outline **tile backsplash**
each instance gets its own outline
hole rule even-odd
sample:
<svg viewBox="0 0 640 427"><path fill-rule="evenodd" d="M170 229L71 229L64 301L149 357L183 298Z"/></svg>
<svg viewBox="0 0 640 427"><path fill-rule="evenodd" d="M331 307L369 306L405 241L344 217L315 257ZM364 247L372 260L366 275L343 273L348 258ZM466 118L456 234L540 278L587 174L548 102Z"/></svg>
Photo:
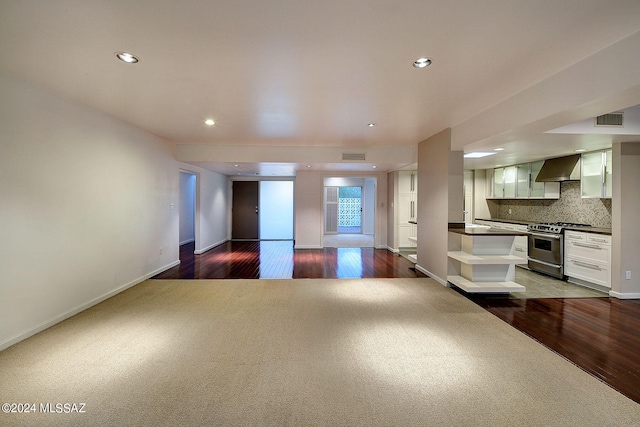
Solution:
<svg viewBox="0 0 640 427"><path fill-rule="evenodd" d="M580 197L580 181L566 181L561 183L560 199L556 200L487 200L492 218L518 220L537 222L556 222L560 221L589 224L595 227L602 227L607 228L611 227L611 199L584 199Z"/></svg>

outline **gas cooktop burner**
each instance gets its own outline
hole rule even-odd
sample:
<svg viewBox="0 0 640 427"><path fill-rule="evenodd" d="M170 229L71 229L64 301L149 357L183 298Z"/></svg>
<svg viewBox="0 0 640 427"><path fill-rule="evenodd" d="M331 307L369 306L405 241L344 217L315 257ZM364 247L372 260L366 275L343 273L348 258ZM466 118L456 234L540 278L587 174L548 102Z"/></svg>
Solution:
<svg viewBox="0 0 640 427"><path fill-rule="evenodd" d="M532 224L528 226L528 230L531 231L551 233L561 233L565 228L572 227L591 227L591 225L587 224L574 223L568 222L555 222L553 223L544 223Z"/></svg>

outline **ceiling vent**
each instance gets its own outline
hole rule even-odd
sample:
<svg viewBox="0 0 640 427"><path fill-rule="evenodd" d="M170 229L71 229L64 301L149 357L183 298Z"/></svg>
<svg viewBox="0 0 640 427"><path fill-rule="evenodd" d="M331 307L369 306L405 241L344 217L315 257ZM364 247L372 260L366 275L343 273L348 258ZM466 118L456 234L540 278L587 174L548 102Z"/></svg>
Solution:
<svg viewBox="0 0 640 427"><path fill-rule="evenodd" d="M610 113L599 116L595 118L595 126L612 126L623 127L623 112L613 112L615 113Z"/></svg>
<svg viewBox="0 0 640 427"><path fill-rule="evenodd" d="M365 161L366 159L366 153L342 153L342 160L345 161Z"/></svg>

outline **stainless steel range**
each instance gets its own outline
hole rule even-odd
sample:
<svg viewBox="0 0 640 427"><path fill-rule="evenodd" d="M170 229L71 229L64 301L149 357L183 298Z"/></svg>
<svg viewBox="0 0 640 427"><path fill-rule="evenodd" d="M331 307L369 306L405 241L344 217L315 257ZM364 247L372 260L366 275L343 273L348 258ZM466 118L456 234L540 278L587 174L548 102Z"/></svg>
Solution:
<svg viewBox="0 0 640 427"><path fill-rule="evenodd" d="M581 224L562 222L546 223L532 224L528 226L529 237L528 238L528 265L529 269L555 277L562 280L566 279L564 272L564 230L568 227L591 227L587 224Z"/></svg>

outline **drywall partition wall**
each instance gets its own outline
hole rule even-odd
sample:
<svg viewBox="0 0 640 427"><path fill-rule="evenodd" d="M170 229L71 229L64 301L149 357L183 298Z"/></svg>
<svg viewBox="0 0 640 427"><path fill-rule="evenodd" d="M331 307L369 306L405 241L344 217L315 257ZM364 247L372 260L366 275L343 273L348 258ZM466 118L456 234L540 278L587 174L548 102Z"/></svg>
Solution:
<svg viewBox="0 0 640 427"><path fill-rule="evenodd" d="M323 221L323 191L324 187L323 174L316 172L299 171L296 176L295 195L295 235L294 237L296 249L318 249L322 248Z"/></svg>
<svg viewBox="0 0 640 427"><path fill-rule="evenodd" d="M362 233L370 235L374 234L375 226L375 200L376 180L372 178L368 178L364 180L363 195L363 216L362 220L363 222Z"/></svg>
<svg viewBox="0 0 640 427"><path fill-rule="evenodd" d="M387 175L387 198L388 202L387 207L387 249L393 252L397 252L398 250L395 233L395 220L397 212L397 208L393 202L398 191L397 181L398 171L394 172L389 172Z"/></svg>
<svg viewBox="0 0 640 427"><path fill-rule="evenodd" d="M640 298L640 224L638 220L638 212L640 212L640 192L638 188L640 184L640 142L634 143L613 143L613 150L612 223L612 286L611 295L620 298ZM630 275L627 280L627 271Z"/></svg>
<svg viewBox="0 0 640 427"><path fill-rule="evenodd" d="M0 251L2 274L0 285L0 350L53 324L178 262L178 189L179 171L168 142L106 115L0 72L0 147L0 191L2 195Z"/></svg>
<svg viewBox="0 0 640 427"><path fill-rule="evenodd" d="M230 191L228 184L228 178L224 175L184 163L179 163L180 169L196 174L196 205L195 222L196 244L194 253L200 254L227 241L229 237Z"/></svg>
<svg viewBox="0 0 640 427"><path fill-rule="evenodd" d="M195 210L196 178L195 174L180 172L179 177L179 239L180 245L196 241L195 240Z"/></svg>
<svg viewBox="0 0 640 427"><path fill-rule="evenodd" d="M446 284L448 265L448 223L453 220L458 221L462 220L463 190L463 161L462 152L450 152L451 134L451 129L446 129L420 143L418 149L418 232L417 237L418 241L417 262L416 268L442 283Z"/></svg>

